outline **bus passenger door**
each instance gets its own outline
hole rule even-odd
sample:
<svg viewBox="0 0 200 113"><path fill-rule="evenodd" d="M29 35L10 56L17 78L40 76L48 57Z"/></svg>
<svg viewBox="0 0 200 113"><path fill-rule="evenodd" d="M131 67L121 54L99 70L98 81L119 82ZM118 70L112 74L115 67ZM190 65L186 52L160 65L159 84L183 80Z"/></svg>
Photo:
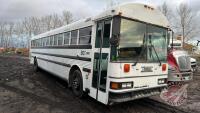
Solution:
<svg viewBox="0 0 200 113"><path fill-rule="evenodd" d="M94 56L93 69L92 84L92 88L94 88L95 89L96 99L101 102L105 104L107 104L108 100L108 96L107 85L110 85L108 84L107 83L107 75L108 63L110 58L108 57L110 56L109 53L110 52L109 45L109 41L111 30L111 20L105 20L101 21L98 21L97 24L96 32L95 47Z"/></svg>

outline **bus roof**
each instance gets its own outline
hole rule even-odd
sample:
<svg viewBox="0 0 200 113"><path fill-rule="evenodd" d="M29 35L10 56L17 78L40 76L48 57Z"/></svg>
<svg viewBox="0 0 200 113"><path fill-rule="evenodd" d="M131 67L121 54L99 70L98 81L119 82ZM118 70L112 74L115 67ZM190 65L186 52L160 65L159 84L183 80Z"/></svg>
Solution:
<svg viewBox="0 0 200 113"><path fill-rule="evenodd" d="M89 26L92 26L95 21L110 17L112 17L116 15L119 15L128 18L140 21L147 23L156 25L161 26L167 28L169 27L169 23L166 17L157 9L147 5L138 3L126 3L128 4L123 4L109 9L103 12L96 16L90 18L82 19L78 21L72 23L56 29L43 33L33 37L32 39L36 39L57 34L64 32L70 31Z"/></svg>

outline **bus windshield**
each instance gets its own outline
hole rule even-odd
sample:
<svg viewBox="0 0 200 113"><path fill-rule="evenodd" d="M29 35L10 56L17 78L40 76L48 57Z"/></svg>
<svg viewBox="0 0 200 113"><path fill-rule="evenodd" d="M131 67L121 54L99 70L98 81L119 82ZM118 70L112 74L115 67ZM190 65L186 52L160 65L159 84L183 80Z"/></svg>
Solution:
<svg viewBox="0 0 200 113"><path fill-rule="evenodd" d="M158 61L166 62L167 50L167 29L165 28L155 26L144 23L138 22L131 20L125 19L121 19L120 32L120 38L119 45L116 49L117 52L115 60L118 61L129 61L148 62L160 62Z"/></svg>

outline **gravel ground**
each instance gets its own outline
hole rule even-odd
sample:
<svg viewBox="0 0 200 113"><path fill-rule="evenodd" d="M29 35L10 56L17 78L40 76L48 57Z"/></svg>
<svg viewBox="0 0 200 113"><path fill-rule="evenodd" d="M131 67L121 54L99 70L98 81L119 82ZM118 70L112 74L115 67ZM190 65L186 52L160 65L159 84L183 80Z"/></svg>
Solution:
<svg viewBox="0 0 200 113"><path fill-rule="evenodd" d="M138 103L142 103L142 100L137 100L129 102L119 104L111 106L106 106L100 103L89 97L83 99L79 99L73 96L72 92L66 87L66 83L63 81L43 71L35 72L33 71L33 67L29 63L28 57L24 57L12 55L13 56L0 56L0 113L148 113L155 113L164 112L159 110L155 107L156 108L149 107ZM189 97L187 103L179 107L186 111L191 112L191 111L196 112L200 112L200 75L198 76L194 76L194 82L191 83L188 93Z"/></svg>

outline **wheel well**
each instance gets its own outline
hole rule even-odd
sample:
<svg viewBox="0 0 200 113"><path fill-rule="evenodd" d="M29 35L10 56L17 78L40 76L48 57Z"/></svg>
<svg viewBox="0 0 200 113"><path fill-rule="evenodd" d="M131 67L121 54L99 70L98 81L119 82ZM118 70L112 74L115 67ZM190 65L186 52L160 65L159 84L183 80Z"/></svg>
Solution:
<svg viewBox="0 0 200 113"><path fill-rule="evenodd" d="M71 81L73 73L75 70L79 70L81 72L79 67L76 65L75 65L71 67L69 74L69 81L68 79L69 83L69 87L71 87L71 83L72 79Z"/></svg>

